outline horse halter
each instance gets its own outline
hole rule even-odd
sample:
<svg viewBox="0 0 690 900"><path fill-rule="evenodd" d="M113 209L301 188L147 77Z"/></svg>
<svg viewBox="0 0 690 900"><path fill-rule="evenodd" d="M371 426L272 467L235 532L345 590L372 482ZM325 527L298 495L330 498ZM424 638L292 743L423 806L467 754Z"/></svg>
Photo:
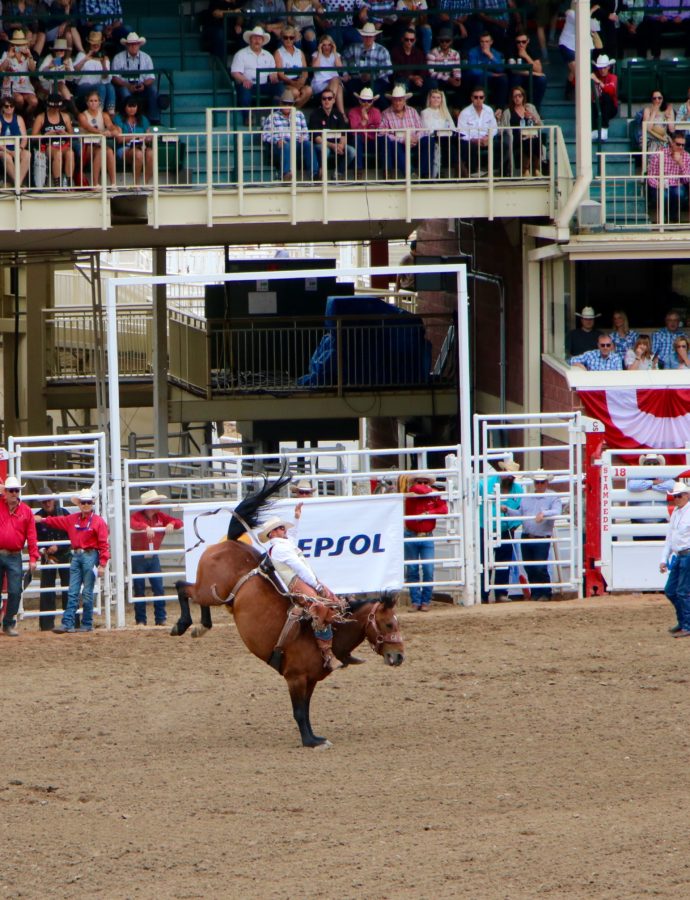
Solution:
<svg viewBox="0 0 690 900"><path fill-rule="evenodd" d="M403 640L402 635L399 630L390 634L386 634L382 633L376 620L376 614L382 603L376 602L373 606L368 616L365 628L365 635L373 651L382 656L384 644L402 644ZM370 637L369 632L370 626L375 634L375 638ZM397 617L393 617L397 625Z"/></svg>

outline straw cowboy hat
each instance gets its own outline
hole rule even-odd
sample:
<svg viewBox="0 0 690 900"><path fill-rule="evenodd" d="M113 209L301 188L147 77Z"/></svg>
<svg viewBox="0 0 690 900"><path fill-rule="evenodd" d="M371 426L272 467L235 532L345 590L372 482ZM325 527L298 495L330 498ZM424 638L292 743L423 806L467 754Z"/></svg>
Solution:
<svg viewBox="0 0 690 900"><path fill-rule="evenodd" d="M56 38L51 46L51 50L62 50L66 51L69 50L67 42L64 38Z"/></svg>
<svg viewBox="0 0 690 900"><path fill-rule="evenodd" d="M263 47L270 42L270 35L264 31L260 24L251 29L243 32L243 40L249 45L251 36L261 36Z"/></svg>
<svg viewBox="0 0 690 900"><path fill-rule="evenodd" d="M296 100L295 96L289 88L286 88L276 100L277 105L295 104Z"/></svg>
<svg viewBox="0 0 690 900"><path fill-rule="evenodd" d="M16 29L18 30L13 31L12 36L9 43L15 46L28 46L28 39L25 32L20 29Z"/></svg>
<svg viewBox="0 0 690 900"><path fill-rule="evenodd" d="M509 474L516 472L520 470L520 464L511 459L505 459L498 462L498 468L505 472Z"/></svg>
<svg viewBox="0 0 690 900"><path fill-rule="evenodd" d="M286 521L277 516L273 516L266 521L257 535L258 538L261 543L266 543L269 539L270 532L281 526L285 526L286 530L293 524Z"/></svg>
<svg viewBox="0 0 690 900"><path fill-rule="evenodd" d="M368 22L360 29L358 29L359 34L363 36L370 36L375 37L381 34L381 30L377 29L374 23Z"/></svg>
<svg viewBox="0 0 690 900"><path fill-rule="evenodd" d="M96 31L90 31L88 35L87 42L90 44L101 44L104 39L102 32Z"/></svg>
<svg viewBox="0 0 690 900"><path fill-rule="evenodd" d="M71 498L74 505L79 505L80 502L85 501L95 501L95 496L94 492L92 488L84 488L76 495Z"/></svg>
<svg viewBox="0 0 690 900"><path fill-rule="evenodd" d="M384 95L389 99L402 98L406 100L412 97L414 95L410 92L406 92L403 85L398 84L393 87L392 93Z"/></svg>
<svg viewBox="0 0 690 900"><path fill-rule="evenodd" d="M356 98L360 100L374 102L378 99L380 95L375 95L370 87L363 87L360 93L354 92L353 93Z"/></svg>
<svg viewBox="0 0 690 900"><path fill-rule="evenodd" d="M582 318L596 318L600 316L600 314L596 313L592 306L585 306L581 312L576 312L575 315Z"/></svg>
<svg viewBox="0 0 690 900"><path fill-rule="evenodd" d="M155 489L151 489L142 493L140 497L140 503L145 504L149 504L157 502L161 500L168 499L167 495L162 494L158 494Z"/></svg>
<svg viewBox="0 0 690 900"><path fill-rule="evenodd" d="M606 54L601 54L594 63L594 67L598 69L606 68L615 65L615 61L610 59Z"/></svg>
<svg viewBox="0 0 690 900"><path fill-rule="evenodd" d="M674 482L672 490L669 493L670 496L679 496L685 494L690 494L690 487L687 483L680 481Z"/></svg>
<svg viewBox="0 0 690 900"><path fill-rule="evenodd" d="M547 472L542 468L538 468L532 475L532 480L535 482L550 482L553 476Z"/></svg>
<svg viewBox="0 0 690 900"><path fill-rule="evenodd" d="M664 455L653 453L648 453L640 456L638 461L639 465L665 465L666 461Z"/></svg>
<svg viewBox="0 0 690 900"><path fill-rule="evenodd" d="M290 489L293 494L303 493L307 493L314 494L314 488L312 484L306 479L301 479L295 484L291 485Z"/></svg>
<svg viewBox="0 0 690 900"><path fill-rule="evenodd" d="M146 38L140 36L135 32L130 32L126 37L120 39L120 44L124 46L131 44L137 44L143 46L146 42Z"/></svg>
<svg viewBox="0 0 690 900"><path fill-rule="evenodd" d="M14 476L8 476L5 480L3 486L6 489L21 489L26 487L26 484L21 484L18 479Z"/></svg>

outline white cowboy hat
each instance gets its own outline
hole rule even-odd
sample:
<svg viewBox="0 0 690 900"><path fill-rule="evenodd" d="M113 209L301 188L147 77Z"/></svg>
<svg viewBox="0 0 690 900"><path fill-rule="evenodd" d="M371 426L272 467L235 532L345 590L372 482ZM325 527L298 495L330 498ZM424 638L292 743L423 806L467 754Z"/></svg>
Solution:
<svg viewBox="0 0 690 900"><path fill-rule="evenodd" d="M664 456L660 454L652 453L644 454L640 456L638 461L639 465L665 465L666 461Z"/></svg>
<svg viewBox="0 0 690 900"><path fill-rule="evenodd" d="M668 492L670 496L678 496L684 494L690 494L690 485L684 482L680 481L674 482L672 490Z"/></svg>
<svg viewBox="0 0 690 900"><path fill-rule="evenodd" d="M146 42L146 38L140 36L135 32L129 32L126 38L120 38L120 44L124 46L131 44L138 44L142 47Z"/></svg>
<svg viewBox="0 0 690 900"><path fill-rule="evenodd" d="M380 95L375 95L370 87L363 87L360 93L354 92L353 93L356 98L360 100L370 101L374 102L378 99Z"/></svg>
<svg viewBox="0 0 690 900"><path fill-rule="evenodd" d="M314 488L312 484L306 479L301 479L295 484L291 486L291 491L293 494L310 492L308 493L314 493Z"/></svg>
<svg viewBox="0 0 690 900"><path fill-rule="evenodd" d="M72 501L74 505L78 505L82 501L95 501L95 495L93 489L89 488L84 488L76 495L72 497Z"/></svg>
<svg viewBox="0 0 690 900"><path fill-rule="evenodd" d="M361 29L358 29L359 34L363 36L373 36L375 37L381 34L381 30L377 29L375 24L367 21Z"/></svg>
<svg viewBox="0 0 690 900"><path fill-rule="evenodd" d="M508 473L512 473L520 470L520 464L511 459L506 459L498 462L498 468Z"/></svg>
<svg viewBox="0 0 690 900"><path fill-rule="evenodd" d="M581 312L576 312L575 315L582 318L596 318L600 316L600 314L596 313L592 306L585 306Z"/></svg>
<svg viewBox="0 0 690 900"><path fill-rule="evenodd" d="M21 484L16 476L9 476L5 479L3 487L6 489L8 488L19 489L26 487L26 484Z"/></svg>
<svg viewBox="0 0 690 900"><path fill-rule="evenodd" d="M244 31L243 36L245 43L249 44L251 36L260 36L262 39L263 47L270 42L270 35L264 31L264 30L259 24L250 30Z"/></svg>
<svg viewBox="0 0 690 900"><path fill-rule="evenodd" d="M151 489L142 493L140 497L140 503L147 504L154 503L158 501L168 499L167 495L160 494L159 495L155 489Z"/></svg>
<svg viewBox="0 0 690 900"><path fill-rule="evenodd" d="M538 468L532 475L532 480L535 482L550 482L553 476L547 472L542 468Z"/></svg>
<svg viewBox="0 0 690 900"><path fill-rule="evenodd" d="M402 98L406 100L412 97L414 95L410 92L406 92L405 87L397 83L390 94L387 93L385 96L389 99Z"/></svg>
<svg viewBox="0 0 690 900"><path fill-rule="evenodd" d="M62 38L56 38L51 46L51 50L69 50L68 45L66 40Z"/></svg>
<svg viewBox="0 0 690 900"><path fill-rule="evenodd" d="M285 528L291 527L292 523L289 523L277 516L273 516L266 521L257 535L258 538L261 543L266 543L269 539L270 532L281 526L285 526Z"/></svg>
<svg viewBox="0 0 690 900"><path fill-rule="evenodd" d="M614 65L615 61L610 59L606 54L601 54L594 63L594 67L598 69L603 68L610 67Z"/></svg>

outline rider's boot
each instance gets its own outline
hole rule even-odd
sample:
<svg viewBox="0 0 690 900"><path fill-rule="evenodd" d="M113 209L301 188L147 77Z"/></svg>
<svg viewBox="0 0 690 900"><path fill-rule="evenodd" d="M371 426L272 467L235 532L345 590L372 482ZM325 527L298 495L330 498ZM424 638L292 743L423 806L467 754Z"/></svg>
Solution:
<svg viewBox="0 0 690 900"><path fill-rule="evenodd" d="M317 643L322 655L324 668L331 672L342 667L342 665L333 653L332 646L332 637L327 639L317 638Z"/></svg>

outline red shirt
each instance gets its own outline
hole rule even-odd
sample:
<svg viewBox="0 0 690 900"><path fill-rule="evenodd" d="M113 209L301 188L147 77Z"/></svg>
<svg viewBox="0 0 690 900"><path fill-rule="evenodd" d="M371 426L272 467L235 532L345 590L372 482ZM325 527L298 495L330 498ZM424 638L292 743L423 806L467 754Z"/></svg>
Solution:
<svg viewBox="0 0 690 900"><path fill-rule="evenodd" d="M49 526L66 532L68 536L73 549L97 549L99 553L99 566L105 566L110 558L108 536L108 528L104 519L94 513L84 515L80 512L64 516L46 516L42 521Z"/></svg>
<svg viewBox="0 0 690 900"><path fill-rule="evenodd" d="M40 556L37 543L36 527L33 514L28 505L21 501L11 514L6 500L3 495L0 499L0 549L15 552L21 551L27 542L30 562L37 562Z"/></svg>
<svg viewBox="0 0 690 900"><path fill-rule="evenodd" d="M145 532L148 527L155 528L164 527L172 523L176 531L183 527L183 522L157 509L153 517L148 517L145 510L139 510L132 513L130 517L130 528L132 532L131 543L132 550L145 551L151 549ZM155 531L152 542L154 550L158 550L166 534L162 531Z"/></svg>
<svg viewBox="0 0 690 900"><path fill-rule="evenodd" d="M405 498L405 514L411 516L427 513L442 515L449 511L446 503L429 484L415 484L409 489L410 493L420 494L419 498ZM429 533L434 530L436 523L435 517L426 519L405 520L405 528L418 533ZM423 496L431 493L436 495L432 497Z"/></svg>

